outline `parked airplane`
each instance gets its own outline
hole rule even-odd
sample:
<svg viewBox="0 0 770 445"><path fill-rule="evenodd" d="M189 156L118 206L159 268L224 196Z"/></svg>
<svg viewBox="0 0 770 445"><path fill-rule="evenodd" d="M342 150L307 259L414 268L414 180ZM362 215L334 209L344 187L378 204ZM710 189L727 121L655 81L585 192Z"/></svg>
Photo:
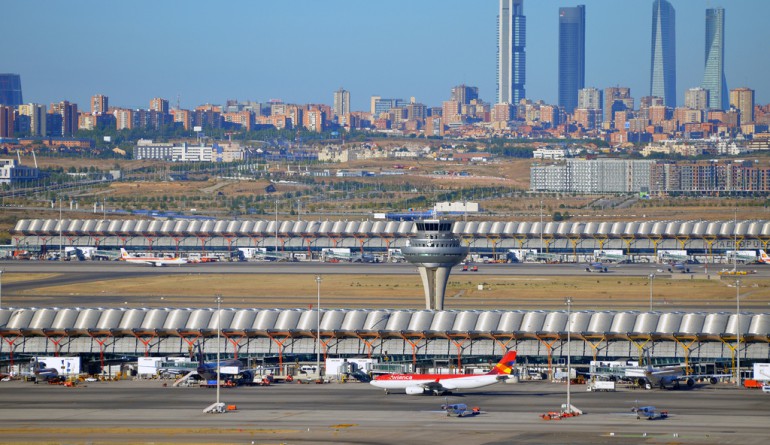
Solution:
<svg viewBox="0 0 770 445"><path fill-rule="evenodd" d="M224 369L223 368L237 368L237 374L228 374L233 376L240 380L251 382L253 379L253 372L249 370L245 370L242 362L237 359L231 359L227 360L219 360L219 367L223 375L227 374ZM198 366L196 370L199 376L205 380L217 380L217 362L206 363L200 346L198 346Z"/></svg>
<svg viewBox="0 0 770 445"><path fill-rule="evenodd" d="M478 388L491 385L509 379L516 356L516 351L508 351L489 373L483 374L389 374L380 376L370 382L374 386L384 389L386 394L393 390L404 390L407 395L441 395L450 394L452 390Z"/></svg>
<svg viewBox="0 0 770 445"><path fill-rule="evenodd" d="M645 367L631 367L625 369L625 378L634 381L639 387L650 389L657 387L663 389L670 387L673 389L679 389L683 383L690 389L695 385L695 381L701 379L708 379L710 383L715 384L718 382L718 378L730 377L730 374L687 374L684 367L680 365L666 366L657 368L652 366L648 353L647 360L649 364Z"/></svg>
<svg viewBox="0 0 770 445"><path fill-rule="evenodd" d="M52 367L46 367L46 364L43 362L39 362L36 357L31 363L30 368L30 375L34 376L35 380L35 383L52 381L61 380L57 369Z"/></svg>
<svg viewBox="0 0 770 445"><path fill-rule="evenodd" d="M125 249L121 248L121 255L120 260L132 263L141 264L145 264L159 267L167 265L180 265L188 263L186 259L179 257L138 257L129 255Z"/></svg>
<svg viewBox="0 0 770 445"><path fill-rule="evenodd" d="M759 257L757 260L758 263L766 264L770 264L770 256L763 250L759 250Z"/></svg>

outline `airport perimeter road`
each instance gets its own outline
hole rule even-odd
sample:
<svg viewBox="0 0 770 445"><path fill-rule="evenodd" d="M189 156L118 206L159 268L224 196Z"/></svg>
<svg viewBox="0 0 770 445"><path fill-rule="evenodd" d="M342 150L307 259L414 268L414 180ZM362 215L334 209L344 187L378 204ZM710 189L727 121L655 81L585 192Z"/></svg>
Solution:
<svg viewBox="0 0 770 445"><path fill-rule="evenodd" d="M10 273L46 273L91 274L109 278L122 277L132 274L235 274L341 274L392 275L416 273L416 267L408 263L335 263L313 262L231 262L188 264L179 266L155 267L146 265L128 264L120 261L104 262L95 261L77 262L33 261L0 261L0 269ZM669 266L663 264L643 263L608 265L608 272L585 272L586 264L556 264L510 263L508 264L477 264L479 270L475 272L461 272L461 266L454 267L453 275L462 273L486 275L535 276L583 276L591 273L606 276L647 276L651 274L689 275L676 271L668 272ZM731 267L723 264L693 264L687 266L692 274L705 275L717 275L720 270ZM750 272L750 277L770 278L770 266L756 264L752 265L739 266L738 270Z"/></svg>
<svg viewBox="0 0 770 445"><path fill-rule="evenodd" d="M588 393L582 385L573 385L572 403L586 412L584 416L556 421L544 421L538 415L557 410L566 400L566 385L536 382L494 386L449 398L398 394L385 395L382 391L360 383L313 385L279 384L268 387L221 389L221 400L238 410L221 414L204 414L201 410L215 401L215 389L163 387L160 381L93 382L75 388L18 382L0 382L0 442L7 444L36 443L116 443L353 444L593 444L766 444L770 429L767 420L770 415L770 395L720 384L683 391L659 391L627 390L610 393ZM447 417L439 408L446 401L480 407L484 414L466 418ZM663 420L637 420L630 410L637 400L641 404L668 410L671 417Z"/></svg>

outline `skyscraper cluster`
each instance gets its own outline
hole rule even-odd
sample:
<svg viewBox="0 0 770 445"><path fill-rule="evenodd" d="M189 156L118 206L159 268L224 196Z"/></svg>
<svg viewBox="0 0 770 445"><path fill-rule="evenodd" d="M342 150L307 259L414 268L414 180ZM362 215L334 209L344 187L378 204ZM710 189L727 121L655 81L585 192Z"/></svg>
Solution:
<svg viewBox="0 0 770 445"><path fill-rule="evenodd" d="M500 0L497 29L497 103L517 104L526 97L525 83L526 77L526 19L523 8L524 0ZM585 64L586 8L584 4L573 7L559 7L558 36L558 104L567 113L573 113L578 106L578 92L585 87ZM661 98L665 106L674 109L677 104L676 75L676 13L669 0L654 0L652 6L652 16L650 58L650 96ZM729 109L728 93L724 71L724 30L725 12L723 8L708 8L706 14L704 73L702 88L708 92L708 109Z"/></svg>

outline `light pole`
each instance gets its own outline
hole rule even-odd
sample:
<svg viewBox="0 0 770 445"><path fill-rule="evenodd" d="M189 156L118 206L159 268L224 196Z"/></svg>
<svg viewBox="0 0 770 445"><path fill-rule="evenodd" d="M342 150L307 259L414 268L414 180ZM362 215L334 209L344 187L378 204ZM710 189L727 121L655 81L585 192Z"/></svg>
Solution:
<svg viewBox="0 0 770 445"><path fill-rule="evenodd" d="M567 402L566 411L570 413L572 412L571 399L571 311L572 297L568 297L564 300L567 306L567 312L568 316L567 323Z"/></svg>
<svg viewBox="0 0 770 445"><path fill-rule="evenodd" d="M539 232L540 236L539 245L540 254L542 255L543 251L543 201L541 198L540 203L540 228Z"/></svg>
<svg viewBox="0 0 770 445"><path fill-rule="evenodd" d="M3 271L4 270L0 269L0 309L2 309L2 277Z"/></svg>
<svg viewBox="0 0 770 445"><path fill-rule="evenodd" d="M320 308L320 286L322 279L320 275L316 275L315 279L317 286L317 336L316 343L317 341L316 350L317 354L316 367L316 373L320 379L321 374L320 361L320 319L321 315Z"/></svg>
<svg viewBox="0 0 770 445"><path fill-rule="evenodd" d="M221 294L215 294L215 300L217 304L217 351L216 384L216 402L218 408L220 404L220 370L220 346L221 324L221 310L220 310L222 298Z"/></svg>
<svg viewBox="0 0 770 445"><path fill-rule="evenodd" d="M62 197L60 196L58 197L59 203L59 261L63 261L64 259L63 253L62 228L62 222L63 224L62 215Z"/></svg>
<svg viewBox="0 0 770 445"><path fill-rule="evenodd" d="M278 251L278 201L276 198L275 203L275 253L277 257Z"/></svg>
<svg viewBox="0 0 770 445"><path fill-rule="evenodd" d="M735 384L739 389L741 386L741 280L736 280L735 283L735 357Z"/></svg>
<svg viewBox="0 0 770 445"><path fill-rule="evenodd" d="M650 305L649 309L651 313L653 310L653 290L655 274L651 273L650 275L649 273L650 291Z"/></svg>

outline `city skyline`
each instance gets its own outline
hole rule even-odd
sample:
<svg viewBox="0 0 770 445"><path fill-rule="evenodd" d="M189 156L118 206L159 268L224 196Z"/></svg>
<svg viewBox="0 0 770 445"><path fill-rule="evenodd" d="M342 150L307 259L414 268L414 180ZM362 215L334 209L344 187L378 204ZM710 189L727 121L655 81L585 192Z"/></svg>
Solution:
<svg viewBox="0 0 770 445"><path fill-rule="evenodd" d="M30 34L20 20L11 20L6 28L14 44L0 47L0 58L5 61L0 71L21 74L25 102L50 103L68 99L86 110L91 96L105 93L113 104L146 109L148 99L161 96L188 109L202 103L223 103L228 99L266 101L275 97L291 103L331 103L333 93L342 84L350 94L352 110L367 110L371 95L415 99L435 107L448 98L451 87L462 83L478 87L481 100L496 103L496 23L500 0L481 1L472 8L461 0L410 2L398 0L384 4L365 4L341 0L327 4L299 0L304 15L292 15L298 6L233 1L227 10L205 2L168 2L157 5L142 0L131 6L84 0L75 8L39 1L10 3L6 9L11 17L35 16L40 25ZM558 8L586 3L586 87L629 86L634 98L649 94L651 1L618 4L609 0L564 1L525 1L527 22L527 98L557 103ZM745 86L756 90L756 103L770 103L770 81L761 75L770 67L770 49L762 45L761 20L770 10L770 1L737 0L726 6L725 70L731 89ZM684 90L702 85L704 74L703 54L706 10L712 2L671 0L677 12L677 103L682 103ZM410 29L409 38L396 36L385 23L398 23L397 29ZM341 20L347 28L338 39L332 31ZM74 31L64 34L57 32L63 21ZM442 36L438 50L432 52L438 34Z"/></svg>

